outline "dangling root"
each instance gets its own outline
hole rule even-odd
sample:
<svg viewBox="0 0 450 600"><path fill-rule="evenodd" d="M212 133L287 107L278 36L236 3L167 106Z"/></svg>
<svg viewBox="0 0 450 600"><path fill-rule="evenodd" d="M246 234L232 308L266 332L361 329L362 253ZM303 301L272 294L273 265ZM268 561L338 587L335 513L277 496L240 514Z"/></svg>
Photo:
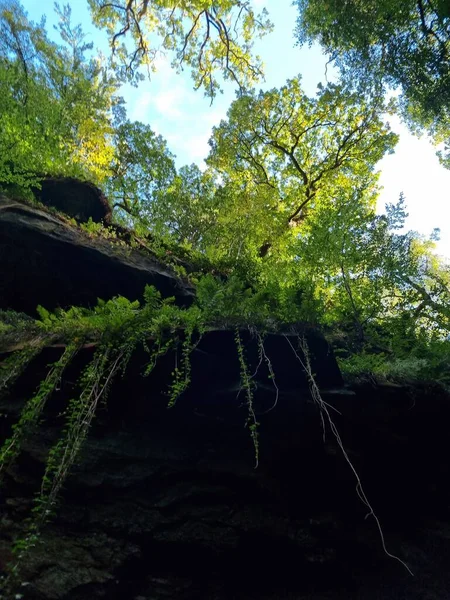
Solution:
<svg viewBox="0 0 450 600"><path fill-rule="evenodd" d="M365 518L372 516L376 523L379 533L383 550L387 556L401 563L406 570L414 577L413 573L406 563L397 556L389 552L387 549L383 532L380 521L373 509L363 489L360 478L344 447L339 433L336 426L331 418L328 408L333 408L321 399L322 398L312 372L309 354L309 349L305 339L299 339L299 344L304 356L304 361L299 355L293 346L287 335L284 335L285 338L303 369L307 375L312 398L319 408L325 437L325 419L327 421L341 451L346 461L353 473L356 479L356 492L361 501L369 510Z"/></svg>
<svg viewBox="0 0 450 600"><path fill-rule="evenodd" d="M270 378L274 387L275 393L275 399L271 407L270 407L265 411L260 414L266 414L274 409L277 405L279 397L279 389L276 382L275 375L272 364L265 350L263 338L259 332L257 332L258 344L259 351L260 357L260 365L264 358L264 360L268 369ZM256 374L256 371L253 376L253 378Z"/></svg>

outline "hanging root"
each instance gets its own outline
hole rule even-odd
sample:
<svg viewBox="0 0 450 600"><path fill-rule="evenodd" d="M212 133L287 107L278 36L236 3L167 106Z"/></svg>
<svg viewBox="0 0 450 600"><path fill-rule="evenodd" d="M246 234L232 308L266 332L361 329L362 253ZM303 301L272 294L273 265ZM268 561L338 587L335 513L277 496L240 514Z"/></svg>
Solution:
<svg viewBox="0 0 450 600"><path fill-rule="evenodd" d="M303 369L307 375L312 398L319 408L325 440L325 419L328 423L331 431L335 438L345 460L354 474L356 481L356 492L361 501L369 510L365 518L372 516L378 529L383 550L387 556L397 561L414 577L413 573L406 563L397 556L391 553L387 549L383 532L379 518L375 513L363 489L360 478L345 449L339 433L330 415L329 408L334 408L324 402L322 398L312 372L309 354L309 349L305 338L299 340L299 345L304 356L304 361L298 354L288 337L284 335L285 338Z"/></svg>
<svg viewBox="0 0 450 600"><path fill-rule="evenodd" d="M275 375L272 364L265 350L264 344L264 340L259 332L257 332L258 346L259 353L260 357L258 368L264 358L264 360L267 366L269 372L269 376L271 380L275 390L275 399L272 406L262 413L260 414L265 414L273 410L277 406L279 395L279 389L276 382ZM256 375L256 371L253 376L254 377Z"/></svg>
<svg viewBox="0 0 450 600"><path fill-rule="evenodd" d="M263 361L265 362L269 373L269 378L271 379L275 392L275 399L273 403L269 408L262 412L258 412L258 414L263 415L272 411L277 406L279 397L279 390L276 381L272 363L265 350L263 337L257 329L253 327L249 327L250 335L257 337L258 353L258 363L252 375L249 375L249 381L252 382L258 373ZM242 385L238 392L237 397L238 397L243 389Z"/></svg>

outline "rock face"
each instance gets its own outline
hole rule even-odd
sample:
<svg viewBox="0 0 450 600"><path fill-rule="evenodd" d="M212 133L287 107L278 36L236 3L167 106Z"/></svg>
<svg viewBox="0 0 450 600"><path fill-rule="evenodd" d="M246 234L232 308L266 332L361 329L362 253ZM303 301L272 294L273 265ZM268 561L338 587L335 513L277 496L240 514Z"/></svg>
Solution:
<svg viewBox="0 0 450 600"><path fill-rule="evenodd" d="M44 529L41 541L25 562L22 578L27 585L20 590L26 600L90 600L97 598L116 600L329 600L339 598L365 600L447 600L450 587L449 461L448 442L449 397L435 387L363 387L352 390L344 389L336 364L323 339L313 331L305 331L322 393L353 465L358 469L364 489L382 523L387 549L408 563L415 576L411 577L401 564L384 554L376 524L356 496L355 479L328 425L324 435L319 411L311 399L307 379L284 334L268 336L265 347L275 373L279 396L262 363L255 376L255 407L260 425L260 460L257 470L249 431L244 427L247 412L244 392L239 393L239 365L231 332L221 331L208 333L193 353L192 384L173 409L167 410L167 387L176 356L166 354L148 379L141 376L146 356L135 356L124 379L117 379L107 405L100 410L80 460L65 487L64 497L56 519ZM91 355L85 349L70 368L49 407L39 434L29 440L18 464L5 481L1 509L0 564L8 562L10 543L28 514L32 496L37 491L47 449L56 438L63 421L61 413L67 399L73 397L75 376ZM0 405L5 436L19 409L59 353L50 348L32 364L10 398ZM256 341L243 331L245 353L254 373L259 362ZM296 349L296 337L287 337Z"/></svg>
<svg viewBox="0 0 450 600"><path fill-rule="evenodd" d="M192 383L173 409L167 410L167 393L178 356L170 353L161 358L149 377L142 377L149 356L136 353L123 377L115 380L107 403L100 406L86 445L66 485L56 518L43 529L38 545L27 554L13 598L28 600L386 600L447 600L450 596L449 442L450 398L442 389L431 385L345 388L331 348L317 330L300 326L298 334L307 341L313 372L334 427L312 398L297 337L288 331L266 336L262 355L256 339L247 331L240 332L254 387L253 405L259 425L259 465L255 470L255 452L247 426L248 407L232 330L207 332L192 354ZM5 198L0 198L0 307L33 313L36 306L93 305L98 297L106 299L119 293L131 299L139 298L146 283L155 285L164 296L175 296L178 303L189 303L194 293L168 269L149 256L102 239L91 239L77 228L56 217ZM21 534L40 483L48 450L61 434L67 402L79 393L74 382L92 356L93 348L80 350L49 402L38 432L28 439L17 463L6 475L0 489L0 577L11 559L11 542ZM9 435L21 409L61 353L61 348L48 348L32 362L9 396L0 397L0 444ZM408 564L415 577L384 551L376 521L357 496L355 474L345 458L349 458L382 525L386 549Z"/></svg>
<svg viewBox="0 0 450 600"><path fill-rule="evenodd" d="M33 188L33 193L40 202L47 206L53 207L80 222L87 222L90 218L95 222L109 223L111 220L111 208L106 198L100 189L90 182L82 181L75 178L67 177L47 177L40 180L41 189Z"/></svg>
<svg viewBox="0 0 450 600"><path fill-rule="evenodd" d="M92 239L80 230L49 214L5 197L0 197L0 308L21 311L34 315L38 303L49 309L74 305L92 306L96 304L97 298L108 299L116 295L122 295L132 300L140 298L146 284L155 285L164 297L175 296L179 304L189 303L193 296L193 289L178 278L171 270L150 256L104 239Z"/></svg>

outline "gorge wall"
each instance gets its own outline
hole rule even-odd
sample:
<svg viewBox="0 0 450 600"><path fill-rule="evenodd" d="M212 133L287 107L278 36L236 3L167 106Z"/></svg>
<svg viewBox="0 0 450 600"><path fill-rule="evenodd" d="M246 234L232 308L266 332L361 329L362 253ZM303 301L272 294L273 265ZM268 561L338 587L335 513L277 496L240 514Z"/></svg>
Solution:
<svg viewBox="0 0 450 600"><path fill-rule="evenodd" d="M300 325L297 330L307 339L316 380L341 439L381 525L387 550L406 563L414 576L398 561L385 553L377 524L356 493L357 481L326 419L324 429L320 411L310 393L310 382L291 347L297 348L297 335L288 329L265 337L265 349L276 377L274 383L264 363L259 368L258 345L251 331L241 330L247 361L255 376L254 406L260 426L260 455L257 469L251 436L246 424L247 413L233 331L217 330L206 333L192 354L192 383L173 408L167 410L167 386L176 361L174 352L162 357L149 377L142 377L147 356L136 352L123 378L117 378L106 404L101 405L82 454L65 485L60 507L24 563L17 597L29 599L91 600L97 598L116 600L329 600L337 598L365 600L445 600L450 597L449 394L435 384L385 385L369 383L345 387L331 348L318 330ZM182 304L190 302L194 291L165 266L134 249L126 251L104 240L87 240L71 225L46 212L3 198L0 203L0 230L1 308L32 312L37 305L93 304L96 298L120 293L134 300L147 282ZM47 452L63 426L65 405L76 392L75 381L94 349L84 348L69 367L48 405L38 433L28 439L17 463L8 472L0 489L0 573L12 559L11 544L24 528L43 472ZM61 348L46 348L30 365L10 393L0 398L0 442L7 437L22 407L61 352Z"/></svg>

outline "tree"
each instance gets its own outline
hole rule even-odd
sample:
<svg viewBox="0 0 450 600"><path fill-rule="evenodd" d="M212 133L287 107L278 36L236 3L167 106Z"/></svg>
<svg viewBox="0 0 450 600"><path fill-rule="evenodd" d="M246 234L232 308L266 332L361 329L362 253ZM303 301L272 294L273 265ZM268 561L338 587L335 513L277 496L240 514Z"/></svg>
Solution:
<svg viewBox="0 0 450 600"><path fill-rule="evenodd" d="M204 250L205 235L214 222L216 185L211 173L203 173L196 165L184 166L177 172L172 154L168 149L166 141L159 135L155 134L149 125L126 120L115 127L113 136L114 156L110 169L112 175L105 181L105 188L115 210L115 217L143 233L151 231L160 236L170 236L174 242L191 245L198 249Z"/></svg>
<svg viewBox="0 0 450 600"><path fill-rule="evenodd" d="M170 235L175 242L190 246L204 253L210 245L217 243L217 218L219 198L217 192L217 185L213 175L210 171L202 172L196 164L180 168L170 186L159 194L153 210L153 221L155 230L162 235Z"/></svg>
<svg viewBox="0 0 450 600"><path fill-rule="evenodd" d="M435 247L435 241L432 236L428 239L414 232L408 232L401 235L397 234L391 238L391 250L384 252L384 261L397 287L398 293L395 309L398 314L409 314L409 326L413 331L446 338L450 329L450 264L439 258L433 251Z"/></svg>
<svg viewBox="0 0 450 600"><path fill-rule="evenodd" d="M314 222L311 227L311 234L302 241L304 261L300 268L306 269L308 278L313 278L324 301L321 311L323 324L349 327L360 345L367 341L377 340L384 347L391 346L397 353L409 348L414 341L420 337L446 339L450 328L450 265L434 254L435 240L434 235L427 239L413 231L402 233L407 215L402 194L397 204L386 206L386 215L377 215L369 208L370 202L355 203L341 200L337 213L333 217L333 224L325 218ZM358 193L368 194L367 189Z"/></svg>
<svg viewBox="0 0 450 600"><path fill-rule="evenodd" d="M111 176L106 183L106 189L117 215L124 217L127 222L133 226L140 225L148 228L153 219L153 211L158 193L167 190L174 180L176 173L174 157L170 152L164 139L153 132L150 126L139 122L132 122L125 120L114 128L113 138L114 156L110 167Z"/></svg>
<svg viewBox="0 0 450 600"><path fill-rule="evenodd" d="M123 78L136 82L142 77L138 67L145 65L151 69L155 67L156 58L168 51L173 57L172 65L179 71L186 66L191 68L195 89L202 89L212 99L220 88L216 72L221 72L225 78L234 81L240 88L251 85L263 76L260 58L251 54L254 37L260 37L272 29L265 9L257 16L249 0L220 0L215 2L200 0L158 0L151 2L147 0L118 0L114 3L103 0L89 0L93 22L108 32L115 68L119 70ZM127 35L131 35L131 43L127 45Z"/></svg>
<svg viewBox="0 0 450 600"><path fill-rule="evenodd" d="M384 85L401 90L400 108L407 122L413 127L425 128L436 136L436 141L449 143L450 133L450 11L447 0L383 0L327 0L326 4L318 0L295 0L299 10L297 33L300 43L319 41L325 50L340 68L344 78L364 92L371 87L377 89ZM442 157L444 164L446 160L445 153Z"/></svg>
<svg viewBox="0 0 450 600"><path fill-rule="evenodd" d="M384 154L392 151L397 138L381 120L383 105L378 102L369 103L333 84L319 90L316 98L308 98L300 88L300 78L288 81L282 88L260 93L250 92L237 99L228 111L228 119L215 128L210 142L211 150L207 163L220 174L229 192L228 197L234 198L231 209L230 227L235 230L237 220L245 215L247 221L259 221L242 226L245 231L258 229L260 237L259 255L264 256L277 240L290 231L294 238L308 215L340 194L342 188L361 187L363 181L369 188L376 180L373 167ZM243 214L237 218L236 209L240 197Z"/></svg>
<svg viewBox="0 0 450 600"><path fill-rule="evenodd" d="M105 179L112 158L111 133L111 120L117 81L96 58L89 58L85 55L93 46L84 42L84 35L80 26L72 27L70 20L70 8L56 6L60 18L59 31L63 43L59 45L48 39L43 23L37 25L29 21L20 4L12 1L1 4L0 21L0 178L3 183L28 184L32 174L55 173L83 176L100 183Z"/></svg>

